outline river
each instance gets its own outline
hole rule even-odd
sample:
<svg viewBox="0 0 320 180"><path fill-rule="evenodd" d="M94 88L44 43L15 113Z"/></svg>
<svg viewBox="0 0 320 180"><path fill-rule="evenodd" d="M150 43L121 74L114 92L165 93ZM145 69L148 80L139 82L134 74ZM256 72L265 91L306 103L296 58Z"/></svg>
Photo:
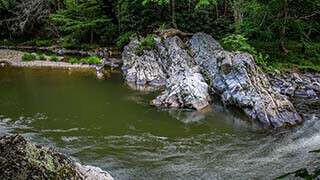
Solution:
<svg viewBox="0 0 320 180"><path fill-rule="evenodd" d="M246 179L251 178L262 179L269 179L308 166L314 166L319 164L319 155L308 151L320 149L320 121L315 118L307 120L303 125L290 129L278 131L261 131L239 112L223 107L218 101L214 103L212 112L201 113L187 110L173 110L159 109L149 106L149 101L156 96L156 93L141 92L130 89L123 81L120 73L115 71L109 74L108 78L104 80L98 80L93 73L85 73L78 71L55 70L49 69L27 69L5 68L1 67L0 72L0 135L19 133L31 140L54 148L80 162L100 167L109 172L116 179Z"/></svg>

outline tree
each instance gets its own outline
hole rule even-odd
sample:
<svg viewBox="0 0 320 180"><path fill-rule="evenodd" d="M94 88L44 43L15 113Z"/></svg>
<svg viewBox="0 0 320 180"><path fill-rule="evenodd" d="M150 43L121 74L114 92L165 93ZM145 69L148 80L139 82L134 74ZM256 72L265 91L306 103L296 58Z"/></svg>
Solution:
<svg viewBox="0 0 320 180"><path fill-rule="evenodd" d="M70 0L66 0L65 3L66 9L58 10L56 13L52 14L50 18L53 23L58 26L61 32L68 37L68 40L77 41L82 40L87 41L87 39L82 39L89 36L89 42L92 43L95 39L95 34L98 34L101 29L108 25L112 28L112 25L109 18L102 14L101 4L100 4L95 0L82 1Z"/></svg>
<svg viewBox="0 0 320 180"><path fill-rule="evenodd" d="M13 1L7 0L0 0L0 10L5 10L4 18L0 20L0 24L6 28L10 32L16 34L23 34L33 32L38 29L38 26L41 26L49 16L54 5L52 1L44 0L17 0Z"/></svg>

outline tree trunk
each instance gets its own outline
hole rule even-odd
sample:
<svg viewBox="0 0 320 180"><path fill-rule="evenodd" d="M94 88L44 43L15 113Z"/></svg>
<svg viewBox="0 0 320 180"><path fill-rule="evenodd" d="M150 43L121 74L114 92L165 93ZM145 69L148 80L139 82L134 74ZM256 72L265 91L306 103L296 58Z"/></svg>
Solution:
<svg viewBox="0 0 320 180"><path fill-rule="evenodd" d="M227 12L227 0L224 0L224 14L222 15L226 16Z"/></svg>
<svg viewBox="0 0 320 180"><path fill-rule="evenodd" d="M243 3L243 0L234 0L233 8L234 12L234 20L236 27L236 33L239 33L241 29L240 28L241 25L243 21L243 16L241 8Z"/></svg>
<svg viewBox="0 0 320 180"><path fill-rule="evenodd" d="M280 32L280 42L279 47L280 45L280 49L286 56L289 52L285 46L285 41L286 31L286 27L288 16L288 2L287 0L283 0L283 8L282 12L283 16L283 21L282 26Z"/></svg>
<svg viewBox="0 0 320 180"><path fill-rule="evenodd" d="M176 7L175 0L171 0L171 10L172 16L171 14L172 21L171 19L172 23L172 24L174 28L178 28L176 22Z"/></svg>
<svg viewBox="0 0 320 180"><path fill-rule="evenodd" d="M218 2L217 3L215 6L216 15L216 19L220 18L219 17L219 13Z"/></svg>
<svg viewBox="0 0 320 180"><path fill-rule="evenodd" d="M91 31L90 38L90 44L93 44L94 37L94 33L92 29Z"/></svg>

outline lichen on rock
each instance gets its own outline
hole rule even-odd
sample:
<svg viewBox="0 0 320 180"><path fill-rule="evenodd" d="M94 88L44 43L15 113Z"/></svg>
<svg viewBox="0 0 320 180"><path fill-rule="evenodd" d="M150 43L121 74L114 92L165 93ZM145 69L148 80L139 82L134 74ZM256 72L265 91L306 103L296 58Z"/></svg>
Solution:
<svg viewBox="0 0 320 180"><path fill-rule="evenodd" d="M0 137L0 179L99 179L112 180L113 178L107 172L103 171L99 168L88 166L84 166L78 163L73 162L72 160L52 149L41 146L34 144L27 140L23 137L19 135L15 135L13 136L6 136Z"/></svg>

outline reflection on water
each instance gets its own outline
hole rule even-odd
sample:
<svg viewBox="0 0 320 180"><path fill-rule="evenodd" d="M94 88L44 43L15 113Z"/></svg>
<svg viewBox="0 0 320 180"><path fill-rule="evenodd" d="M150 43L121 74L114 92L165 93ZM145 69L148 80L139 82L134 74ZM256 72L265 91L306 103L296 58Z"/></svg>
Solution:
<svg viewBox="0 0 320 180"><path fill-rule="evenodd" d="M254 125L250 123L238 113L225 108L221 105L215 104L212 111L201 113L193 111L179 110L163 110L149 107L148 102L156 95L152 93L142 93L132 90L125 85L119 75L111 75L109 79L102 81L96 80L94 76L75 72L69 73L64 71L48 70L5 69L0 70L0 134L20 133L36 142L55 147L60 151L67 154L84 163L98 166L108 171L117 179L246 179L250 178L269 179L305 167L314 166L315 162L319 162L319 154L308 152L320 148L320 122L315 118L294 129L277 132L257 132Z"/></svg>

